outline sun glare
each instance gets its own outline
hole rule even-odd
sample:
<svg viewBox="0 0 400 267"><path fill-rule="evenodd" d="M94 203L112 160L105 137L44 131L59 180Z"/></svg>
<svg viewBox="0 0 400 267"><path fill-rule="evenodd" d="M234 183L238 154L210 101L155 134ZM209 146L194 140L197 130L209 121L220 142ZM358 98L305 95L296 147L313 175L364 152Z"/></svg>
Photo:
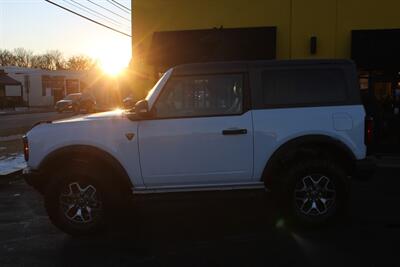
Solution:
<svg viewBox="0 0 400 267"><path fill-rule="evenodd" d="M101 59L101 67L103 71L107 74L111 76L116 76L120 74L127 66L128 65L127 60L125 57L121 56L117 56L113 57L106 57Z"/></svg>
<svg viewBox="0 0 400 267"><path fill-rule="evenodd" d="M88 55L97 60L102 71L107 75L115 77L119 75L123 70L127 68L131 59L131 42L130 38L120 37L116 36L115 38L109 38L100 42L94 47L90 47L90 52L88 52Z"/></svg>

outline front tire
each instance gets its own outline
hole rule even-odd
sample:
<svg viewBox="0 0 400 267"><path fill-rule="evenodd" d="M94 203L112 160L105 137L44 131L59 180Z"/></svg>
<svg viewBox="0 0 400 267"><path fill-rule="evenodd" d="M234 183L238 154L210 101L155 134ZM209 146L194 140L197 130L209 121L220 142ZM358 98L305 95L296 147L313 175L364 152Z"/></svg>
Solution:
<svg viewBox="0 0 400 267"><path fill-rule="evenodd" d="M106 228L106 219L109 213L110 208L110 198L109 194L106 190L107 187L100 183L101 177L85 170L84 166L65 168L56 171L51 174L53 182L48 186L45 195L45 206L50 219L59 229L73 236L82 236L102 233Z"/></svg>
<svg viewBox="0 0 400 267"><path fill-rule="evenodd" d="M80 112L80 106L78 105L73 105L72 108L74 114L79 114Z"/></svg>
<svg viewBox="0 0 400 267"><path fill-rule="evenodd" d="M87 113L93 113L94 111L94 106L93 105L89 103L89 105L88 103L85 107Z"/></svg>
<svg viewBox="0 0 400 267"><path fill-rule="evenodd" d="M344 212L347 204L348 192L347 178L346 173L342 167L331 160L317 159L313 160L304 160L291 166L289 171L285 174L285 180L280 191L282 199L280 200L284 205L285 212L289 221L305 226L320 226L334 221L338 216Z"/></svg>

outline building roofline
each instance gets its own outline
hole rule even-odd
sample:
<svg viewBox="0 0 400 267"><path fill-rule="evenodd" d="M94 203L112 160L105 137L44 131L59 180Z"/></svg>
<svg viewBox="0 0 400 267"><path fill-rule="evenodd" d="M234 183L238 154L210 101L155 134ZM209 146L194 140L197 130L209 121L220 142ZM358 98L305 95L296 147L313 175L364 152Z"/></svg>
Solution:
<svg viewBox="0 0 400 267"><path fill-rule="evenodd" d="M180 65L173 67L175 73L182 74L194 71L203 71L207 72L218 71L227 71L231 72L248 70L248 68L265 67L274 67L297 66L302 66L333 65L352 65L355 63L353 61L346 59L305 59L301 60L261 60L239 61L225 61L215 62L193 63L186 64Z"/></svg>
<svg viewBox="0 0 400 267"><path fill-rule="evenodd" d="M22 85L21 82L18 81L12 78L5 73L4 72L0 72L0 84L5 85Z"/></svg>

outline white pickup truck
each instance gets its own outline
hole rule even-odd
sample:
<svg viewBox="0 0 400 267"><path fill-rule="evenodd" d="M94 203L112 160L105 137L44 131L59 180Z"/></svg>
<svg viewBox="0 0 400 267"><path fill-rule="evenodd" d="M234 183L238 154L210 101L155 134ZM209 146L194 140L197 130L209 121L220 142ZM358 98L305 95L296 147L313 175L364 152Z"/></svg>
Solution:
<svg viewBox="0 0 400 267"><path fill-rule="evenodd" d="M372 125L365 117L365 112L360 100L356 70L352 61L338 60L311 60L307 61L258 61L203 63L178 66L169 70L164 74L145 99L138 102L134 110L107 112L57 121L40 123L31 129L24 138L24 149L28 167L25 171L26 181L43 194L47 211L52 222L62 230L73 235L92 234L105 229L108 216L119 207L118 203L129 199L136 194L247 189L267 189L274 192L289 218L302 223L317 225L328 222L342 211L346 203L348 182L360 166L369 167L366 157L366 144L372 137Z"/></svg>

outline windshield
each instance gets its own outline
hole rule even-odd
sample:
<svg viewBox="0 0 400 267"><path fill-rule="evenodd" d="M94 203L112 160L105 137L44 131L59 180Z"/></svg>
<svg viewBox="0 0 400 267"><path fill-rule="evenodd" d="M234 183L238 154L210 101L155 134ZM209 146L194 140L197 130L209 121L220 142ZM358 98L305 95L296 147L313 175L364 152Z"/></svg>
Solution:
<svg viewBox="0 0 400 267"><path fill-rule="evenodd" d="M78 100L80 98L81 94L69 94L71 95L67 95L64 99L65 100Z"/></svg>

